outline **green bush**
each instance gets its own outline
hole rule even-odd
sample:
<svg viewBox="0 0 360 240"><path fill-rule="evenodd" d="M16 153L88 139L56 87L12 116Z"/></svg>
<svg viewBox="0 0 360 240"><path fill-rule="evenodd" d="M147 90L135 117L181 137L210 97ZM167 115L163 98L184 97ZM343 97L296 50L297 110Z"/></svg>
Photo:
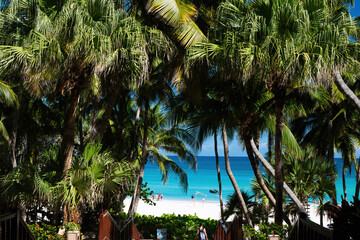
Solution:
<svg viewBox="0 0 360 240"><path fill-rule="evenodd" d="M80 227L78 224L72 223L68 223L64 225L66 231L65 231L64 235L57 235L59 228L58 226L49 225L44 223L37 224L39 223L35 223L33 224L28 224L28 226L31 231L37 240L39 240L58 239L56 240L66 239L67 231L72 231L78 229L80 232Z"/></svg>
<svg viewBox="0 0 360 240"><path fill-rule="evenodd" d="M157 229L167 229L167 239L172 240L191 240L196 239L196 235L198 227L202 222L206 229L209 239L213 239L211 237L214 233L219 222L218 220L214 220L208 219L204 220L196 216L187 215L164 214L159 217L140 215L136 214L135 221L138 230L142 234L145 239L156 239ZM110 214L115 218L119 217L118 214L110 209ZM124 212L121 217L123 220L126 219L126 215Z"/></svg>
<svg viewBox="0 0 360 240"><path fill-rule="evenodd" d="M271 225L263 224L259 224L259 230L257 230L253 228L248 225L244 225L243 227L244 237L250 238L253 240L267 240L269 235L275 234L280 236L280 239L287 239L287 237L290 231L291 231L291 227L284 225L285 226L274 224L269 224Z"/></svg>

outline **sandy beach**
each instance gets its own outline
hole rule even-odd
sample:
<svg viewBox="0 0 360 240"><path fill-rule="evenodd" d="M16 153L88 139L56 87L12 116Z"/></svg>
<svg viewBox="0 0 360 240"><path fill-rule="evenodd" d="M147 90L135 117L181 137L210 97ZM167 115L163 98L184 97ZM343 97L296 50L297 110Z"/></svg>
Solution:
<svg viewBox="0 0 360 240"><path fill-rule="evenodd" d="M219 220L220 218L219 202L211 201L207 201L206 200L204 204L201 199L193 202L191 199L187 201L185 200L172 200L162 199L164 200L154 201L157 204L154 206L149 205L144 202L140 200L137 212L142 215L147 215L160 216L164 214L164 213L169 214L173 213L177 215L195 215L201 218L205 219L209 218L212 219ZM317 210L317 204L311 203L308 210L310 219L315 222L320 224L320 217ZM128 198L124 200L125 208L125 212L127 212L132 198ZM328 226L330 220L324 215L324 226Z"/></svg>
<svg viewBox="0 0 360 240"><path fill-rule="evenodd" d="M206 219L208 218L217 220L220 219L220 210L218 202L210 201L206 201L203 204L202 200L198 200L193 202L191 199L187 201L185 200L172 200L162 199L164 200L154 201L157 204L154 206L149 205L144 202L140 200L138 207L138 213L144 215L162 216L164 213L171 214L173 213L177 215L195 215L201 218ZM128 198L124 200L125 208L125 212L127 212L132 199Z"/></svg>

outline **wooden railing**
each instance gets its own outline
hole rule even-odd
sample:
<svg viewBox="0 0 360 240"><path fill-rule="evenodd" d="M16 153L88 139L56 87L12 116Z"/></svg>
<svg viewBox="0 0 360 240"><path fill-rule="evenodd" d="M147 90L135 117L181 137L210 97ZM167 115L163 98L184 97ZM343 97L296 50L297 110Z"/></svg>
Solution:
<svg viewBox="0 0 360 240"><path fill-rule="evenodd" d="M309 240L333 240L333 231L330 229L321 226L313 222L305 216L301 215L296 223L293 228L288 238L288 240L300 240L304 239Z"/></svg>
<svg viewBox="0 0 360 240"><path fill-rule="evenodd" d="M0 215L0 239L3 240L36 240L36 238L35 238L26 224L20 217L18 212L16 213L10 213L2 215Z"/></svg>
<svg viewBox="0 0 360 240"><path fill-rule="evenodd" d="M236 216L232 222L229 228L227 228L225 224L220 220L219 224L215 232L213 240L226 240L243 239L242 225L242 221L241 217Z"/></svg>
<svg viewBox="0 0 360 240"><path fill-rule="evenodd" d="M124 227L121 230L120 228L116 223L107 210L105 210L105 212L101 214L100 213L99 235L99 240L130 240L135 239L133 240L143 239L142 235L140 234L135 225L131 220L125 223Z"/></svg>

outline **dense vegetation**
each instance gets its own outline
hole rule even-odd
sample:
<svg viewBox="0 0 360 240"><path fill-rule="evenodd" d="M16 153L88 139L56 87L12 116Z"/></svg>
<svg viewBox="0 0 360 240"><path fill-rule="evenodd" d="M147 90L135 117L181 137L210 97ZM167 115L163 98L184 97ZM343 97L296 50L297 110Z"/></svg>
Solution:
<svg viewBox="0 0 360 240"><path fill-rule="evenodd" d="M251 228L267 219L254 222L254 209L248 207L230 166L228 139L236 138L246 151L254 173L254 192L269 213L274 213L276 223L290 222L289 216L305 211L304 205L309 198L318 198L322 205L327 196L337 206L337 195L342 194L346 200L345 171L355 165L356 184L355 197L359 198L360 180L360 166L355 154L360 138L359 119L359 19L349 15L349 9L355 1L329 0L260 0L256 1L236 0L193 1L163 0L124 1L119 0L0 0L0 158L0 212L19 209L23 218L30 222L50 220L53 225L70 222L81 223L112 207L122 214L123 200L131 195L132 201L127 218L134 219L139 199L146 197L150 190L142 183L146 162L151 161L158 164L165 184L171 171L178 176L180 186L185 192L188 186L187 173L165 154L174 154L196 171L196 158L193 152L199 149L206 138L214 137L214 152L218 163L217 139L220 134L224 151L226 171L234 188L237 208ZM343 173L344 193L336 192L334 155L336 151L340 153L344 162ZM258 152L260 136L268 136L268 149L266 159ZM219 180L220 210L224 218L221 185ZM260 166L267 168L261 175ZM182 238L175 232L173 237Z"/></svg>

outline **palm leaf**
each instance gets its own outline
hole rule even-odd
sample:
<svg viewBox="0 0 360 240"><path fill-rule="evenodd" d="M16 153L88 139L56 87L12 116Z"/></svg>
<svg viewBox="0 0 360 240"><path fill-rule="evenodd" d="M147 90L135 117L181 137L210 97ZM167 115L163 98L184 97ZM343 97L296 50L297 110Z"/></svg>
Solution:
<svg viewBox="0 0 360 240"><path fill-rule="evenodd" d="M187 48L198 42L202 41L206 38L200 29L196 24L194 20L197 14L197 11L194 5L188 2L181 0L150 0L148 3L148 11L155 14L157 16L175 29L175 34L182 45L183 45Z"/></svg>

